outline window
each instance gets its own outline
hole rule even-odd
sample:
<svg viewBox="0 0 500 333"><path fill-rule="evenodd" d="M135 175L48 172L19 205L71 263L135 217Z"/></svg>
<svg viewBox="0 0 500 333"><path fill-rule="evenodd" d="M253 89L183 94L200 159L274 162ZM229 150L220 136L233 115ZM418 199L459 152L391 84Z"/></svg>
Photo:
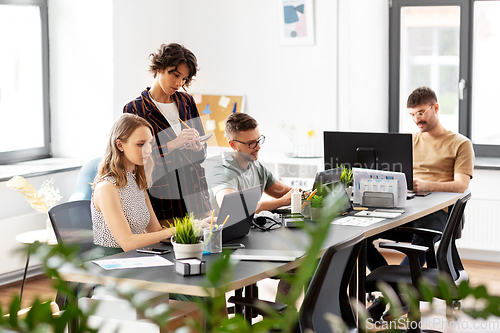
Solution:
<svg viewBox="0 0 500 333"><path fill-rule="evenodd" d="M2 50L0 57L0 164L10 163L46 157L50 157L49 141L48 49L47 8L46 0L0 0L0 43Z"/></svg>
<svg viewBox="0 0 500 333"><path fill-rule="evenodd" d="M497 18L500 14L500 1L470 0L393 0L390 12L390 99L389 128L391 132L415 132L416 128L406 109L406 98L416 88L423 85L431 87L437 94L440 105L440 120L447 129L460 133L470 138L474 145L476 156L500 156L500 131L496 119L500 118L497 114L495 97L500 88L500 84L493 73L500 73L500 64L497 60L500 55L500 23Z"/></svg>

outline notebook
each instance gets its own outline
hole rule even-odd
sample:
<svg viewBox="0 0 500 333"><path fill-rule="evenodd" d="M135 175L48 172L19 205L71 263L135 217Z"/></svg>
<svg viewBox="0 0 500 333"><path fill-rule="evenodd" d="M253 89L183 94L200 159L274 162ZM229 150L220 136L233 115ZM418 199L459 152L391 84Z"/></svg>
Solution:
<svg viewBox="0 0 500 333"><path fill-rule="evenodd" d="M286 262L289 261L293 261L300 258L304 256L306 252L305 251L283 250L278 250L248 249L238 249L230 255L231 258L239 260L250 261L282 261Z"/></svg>

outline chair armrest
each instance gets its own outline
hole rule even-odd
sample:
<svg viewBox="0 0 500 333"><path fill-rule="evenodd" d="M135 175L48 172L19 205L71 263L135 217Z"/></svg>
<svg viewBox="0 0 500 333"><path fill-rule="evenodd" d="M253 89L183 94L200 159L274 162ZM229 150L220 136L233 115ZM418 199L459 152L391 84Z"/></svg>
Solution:
<svg viewBox="0 0 500 333"><path fill-rule="evenodd" d="M379 247L393 249L401 252L407 255L409 262L410 272L412 280L412 283L415 288L418 288L418 282L422 277L422 269L420 265L419 256L422 253L428 252L429 248L425 246L414 245L405 243L389 243L385 242L379 244Z"/></svg>
<svg viewBox="0 0 500 333"><path fill-rule="evenodd" d="M427 234L435 236L441 236L442 234L442 232L430 229L413 227L399 227L395 230L412 233L420 235L424 235Z"/></svg>
<svg viewBox="0 0 500 333"><path fill-rule="evenodd" d="M255 310L258 314L264 315L269 315L271 311L282 312L286 308L286 304L275 302L264 301L256 298L241 297L235 296L231 296L228 300L228 302L233 303L240 306L249 307Z"/></svg>
<svg viewBox="0 0 500 333"><path fill-rule="evenodd" d="M429 248L425 246L415 245L405 243L401 243L383 242L384 243L379 243L379 247L382 248L394 249L407 255L414 253L418 254L428 252Z"/></svg>
<svg viewBox="0 0 500 333"><path fill-rule="evenodd" d="M427 268L437 268L437 264L436 255L434 249L434 239L437 237L442 235L442 232L430 229L414 227L399 227L395 230L416 234L422 238L424 242L424 246L430 247L428 248L433 250L426 253Z"/></svg>

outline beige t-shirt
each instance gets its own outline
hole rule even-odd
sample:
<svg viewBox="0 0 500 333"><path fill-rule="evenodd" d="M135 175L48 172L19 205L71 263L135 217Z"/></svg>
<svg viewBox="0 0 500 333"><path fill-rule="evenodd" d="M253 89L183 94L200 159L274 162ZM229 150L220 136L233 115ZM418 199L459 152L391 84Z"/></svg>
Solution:
<svg viewBox="0 0 500 333"><path fill-rule="evenodd" d="M472 143L469 139L460 134L448 131L437 137L433 137L426 133L417 132L413 134L413 177L422 179L428 181L438 181L440 182L453 181L455 172L468 175L472 178L474 165L474 153Z"/></svg>

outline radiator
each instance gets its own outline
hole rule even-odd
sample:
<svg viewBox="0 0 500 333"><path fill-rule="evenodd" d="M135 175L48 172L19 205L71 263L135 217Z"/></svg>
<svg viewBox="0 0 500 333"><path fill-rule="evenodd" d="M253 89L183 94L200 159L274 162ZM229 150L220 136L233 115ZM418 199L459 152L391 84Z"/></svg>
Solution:
<svg viewBox="0 0 500 333"><path fill-rule="evenodd" d="M469 250L500 251L500 201L496 200L484 200L486 199L477 200L471 199L468 203L465 210L465 223L461 239L457 240L457 247L461 250ZM481 260L480 258L469 258Z"/></svg>
<svg viewBox="0 0 500 333"><path fill-rule="evenodd" d="M0 253L3 253L0 257L0 285L12 282L21 278L25 267L26 259L26 255L23 250L26 246L17 242L15 238L17 235L25 232L45 228L47 216L41 213L34 212L28 214L4 219L0 219ZM30 258L30 267L35 267L41 263L34 258Z"/></svg>

